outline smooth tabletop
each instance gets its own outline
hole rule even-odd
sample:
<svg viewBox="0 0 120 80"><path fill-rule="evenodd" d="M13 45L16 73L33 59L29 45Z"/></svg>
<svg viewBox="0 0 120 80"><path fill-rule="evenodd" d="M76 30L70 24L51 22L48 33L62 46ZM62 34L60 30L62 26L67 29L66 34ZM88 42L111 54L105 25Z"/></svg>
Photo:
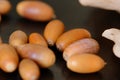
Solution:
<svg viewBox="0 0 120 80"><path fill-rule="evenodd" d="M88 7L81 6L78 1L79 0L41 0L52 6L55 11L57 18L63 21L65 25L65 31L75 28L84 28L90 31L92 35L92 37L98 41L100 45L100 50L98 54L100 56L105 60L107 64L106 65L102 70L96 73L88 74L79 74L72 72L71 71L67 69L66 64L62 57L62 53L58 51L55 47L49 47L55 52L56 58L56 63L51 67L47 69L41 69L41 76L39 80L120 80L120 59L115 56L112 51L112 48L114 44L113 42L102 37L101 35L104 30L110 28L120 28L120 14L114 11L105 10L96 8ZM28 34L26 35L28 35L33 32L38 32L42 34L44 34L43 33L45 26L48 22L37 22L25 19L20 17L16 12L16 6L18 2L23 1L21 0L8 0L11 2L12 6L12 10L6 15L2 16L2 21L0 25L0 34L2 38L4 43L7 43L9 37L12 32L19 29L22 30ZM11 73L6 73L1 70L0 71L0 80L22 80L17 70L15 72Z"/></svg>

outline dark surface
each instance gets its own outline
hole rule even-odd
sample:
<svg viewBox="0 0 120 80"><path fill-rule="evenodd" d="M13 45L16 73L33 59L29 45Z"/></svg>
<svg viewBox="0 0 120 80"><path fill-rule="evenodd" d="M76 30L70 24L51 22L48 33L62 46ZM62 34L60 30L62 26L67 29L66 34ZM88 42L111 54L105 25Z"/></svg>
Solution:
<svg viewBox="0 0 120 80"><path fill-rule="evenodd" d="M99 72L91 74L80 74L74 73L67 69L66 66L65 62L62 58L62 53L58 52L55 47L52 48L55 53L57 60L55 64L51 67L48 69L42 69L41 72L41 76L39 80L120 80L120 59L119 59L116 57L114 55L112 51L113 42L106 39L101 36L102 32L106 29L114 27L116 28L120 28L120 14L116 13L118 12L104 10L95 8L85 7L81 6L78 2L78 0L42 0L45 2L51 5L54 9L58 19L62 20L64 23L66 27L66 31L70 29L77 28L85 28L89 30L94 38L100 43L101 48L99 53L97 54L100 56L107 62L107 65ZM15 8L16 8L16 4L21 0L10 0L13 6L12 9L8 15L2 17L3 19L1 24L0 27L1 36L2 36L4 42L7 43L8 41L9 35L14 31L18 29L25 31L28 35L32 32L38 32L42 34L45 26L48 22L36 22L21 18L21 17L17 15ZM0 71L0 80L21 80L19 74L17 70L15 72L11 73L6 73L1 70Z"/></svg>

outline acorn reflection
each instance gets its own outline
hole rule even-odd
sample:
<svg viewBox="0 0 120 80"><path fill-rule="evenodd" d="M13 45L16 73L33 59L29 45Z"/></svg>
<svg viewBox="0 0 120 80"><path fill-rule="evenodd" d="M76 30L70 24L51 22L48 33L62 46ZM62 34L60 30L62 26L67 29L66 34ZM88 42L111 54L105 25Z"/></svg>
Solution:
<svg viewBox="0 0 120 80"><path fill-rule="evenodd" d="M102 78L101 74L97 73L89 74L79 74L70 72L68 73L63 74L65 75L65 76L66 80L102 80ZM66 76L65 74L67 74Z"/></svg>

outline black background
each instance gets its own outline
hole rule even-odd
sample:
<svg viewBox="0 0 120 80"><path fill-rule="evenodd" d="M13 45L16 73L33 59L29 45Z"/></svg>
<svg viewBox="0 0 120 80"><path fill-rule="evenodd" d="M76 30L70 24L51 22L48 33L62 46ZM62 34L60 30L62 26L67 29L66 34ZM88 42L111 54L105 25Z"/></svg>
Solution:
<svg viewBox="0 0 120 80"><path fill-rule="evenodd" d="M114 11L103 10L101 9L89 7L84 7L79 4L78 0L42 0L52 6L55 11L57 18L63 21L65 25L65 29L66 31L70 29L77 28L83 28L88 29L91 33L93 38L97 40L100 44L100 50L98 54L100 56L107 62L106 66L99 72L91 74L80 74L74 73L69 70L66 68L66 64L62 57L62 53L58 51L57 50L55 47L51 47L55 53L57 60L55 64L51 67L47 69L41 69L41 76L39 80L120 80L120 59L119 59L116 57L114 55L112 51L112 46L115 44L111 41L106 39L101 36L102 32L106 29L114 27L115 28L120 28L120 14ZM18 2L23 1L21 0L8 0L10 1L12 5L12 9L9 14L2 16L2 21L0 25L0 34L2 38L4 43L7 43L8 41L9 35L14 31L18 29L22 30L27 33L28 36L31 32L38 32L42 34L45 27L45 25L49 22L37 22L28 20L20 17L16 12L16 6ZM19 75L18 71L16 70L15 72L11 73L6 73L1 70L0 71L0 80L22 80Z"/></svg>

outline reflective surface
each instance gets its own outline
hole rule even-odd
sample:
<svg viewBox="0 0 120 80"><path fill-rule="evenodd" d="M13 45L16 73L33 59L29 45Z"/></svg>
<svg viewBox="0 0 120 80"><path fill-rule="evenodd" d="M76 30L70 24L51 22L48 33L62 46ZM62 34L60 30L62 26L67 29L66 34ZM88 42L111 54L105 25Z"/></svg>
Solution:
<svg viewBox="0 0 120 80"><path fill-rule="evenodd" d="M101 49L98 55L102 57L107 63L104 69L99 72L91 74L80 74L74 73L69 70L66 68L66 64L62 57L62 53L58 51L55 47L51 47L52 50L54 51L57 58L57 60L55 64L51 67L48 69L42 69L41 72L41 76L39 80L119 80L120 78L120 59L119 59L116 57L114 55L112 51L113 42L106 39L101 36L102 32L106 29L114 27L116 28L120 28L120 14L116 13L118 12L103 10L95 8L85 7L81 6L78 2L78 0L42 0L45 2L49 4L54 8L57 18L63 21L66 27L66 31L70 29L77 28L84 28L88 29L91 33L93 38L95 38L100 44ZM32 32L38 32L42 34L45 26L48 22L36 22L25 19L20 17L16 12L15 7L16 9L16 5L20 0L10 0L13 7L10 13L9 14L2 17L3 18L2 22L0 26L0 33L5 43L9 42L8 41L9 35L14 31L18 29L25 31L28 35ZM6 73L0 70L0 80L22 80L19 75L18 71L16 70L15 72L11 73Z"/></svg>

